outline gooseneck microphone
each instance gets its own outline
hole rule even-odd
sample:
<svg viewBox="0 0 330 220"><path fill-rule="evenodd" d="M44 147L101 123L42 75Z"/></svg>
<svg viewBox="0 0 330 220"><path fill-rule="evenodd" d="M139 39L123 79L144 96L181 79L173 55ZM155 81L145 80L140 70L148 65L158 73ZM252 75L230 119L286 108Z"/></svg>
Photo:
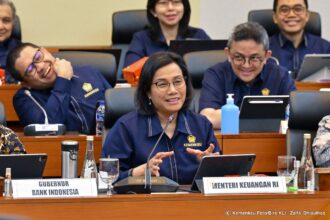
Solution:
<svg viewBox="0 0 330 220"><path fill-rule="evenodd" d="M158 139L152 149L147 159L145 174L145 186L146 190L147 188L151 189L151 172L149 168L149 164L151 157L158 145L163 136L167 129L169 125L174 119L174 114L171 114L168 119L164 128Z"/></svg>
<svg viewBox="0 0 330 220"><path fill-rule="evenodd" d="M43 113L45 118L44 120L44 124L30 124L24 127L24 135L28 136L45 135L62 135L65 133L66 129L65 125L61 124L49 124L48 117L48 116L45 110L35 98L34 98L29 90L24 90L24 92L38 107Z"/></svg>
<svg viewBox="0 0 330 220"><path fill-rule="evenodd" d="M43 113L45 118L44 122L45 124L49 124L48 122L48 118L47 114L45 110L37 101L32 95L30 91L28 90L24 90L25 94L29 97L30 97L33 102L41 109Z"/></svg>

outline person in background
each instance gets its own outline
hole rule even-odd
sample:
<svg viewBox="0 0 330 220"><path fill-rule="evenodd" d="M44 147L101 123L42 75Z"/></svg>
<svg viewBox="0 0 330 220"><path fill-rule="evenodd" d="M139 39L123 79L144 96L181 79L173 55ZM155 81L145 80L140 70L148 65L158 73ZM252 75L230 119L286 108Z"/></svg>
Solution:
<svg viewBox="0 0 330 220"><path fill-rule="evenodd" d="M10 129L2 125L0 125L0 154L15 154L26 153L24 146L15 133Z"/></svg>
<svg viewBox="0 0 330 220"><path fill-rule="evenodd" d="M108 157L119 158L120 164L120 173L119 180L129 176L142 176L145 174L147 158L168 121L172 119L158 145L149 163L149 168L154 176L165 176L181 184L191 184L201 159L206 155L218 155L220 150L210 122L204 117L187 109L192 98L192 87L189 75L187 69L183 60L180 56L170 52L159 52L150 56L143 67L136 94L136 103L138 107L138 111L128 113L120 118L110 130L103 146L101 157Z"/></svg>
<svg viewBox="0 0 330 220"><path fill-rule="evenodd" d="M225 50L228 60L222 63L217 64L206 71L202 83L201 98L200 96L199 107L200 113L208 118L215 128L219 130L221 122L221 107L226 104L227 93L234 94L235 105L240 106L244 96L249 95L287 95L295 89L294 81L288 74L286 69L277 65L273 62L266 62L272 56L269 47L269 39L266 31L262 26L257 23L251 22L236 25L228 41L227 46Z"/></svg>
<svg viewBox="0 0 330 220"><path fill-rule="evenodd" d="M12 1L10 0L0 0L0 68L5 70L6 68L6 60L9 50L10 50L16 46L21 43L20 40L16 39L17 38L12 37L12 34L16 17L16 9ZM8 74L6 74L6 80L5 78L6 83L16 83L16 81Z"/></svg>
<svg viewBox="0 0 330 220"><path fill-rule="evenodd" d="M12 49L8 55L7 62L7 68L9 73L17 80L22 81L22 88L17 91L13 99L14 108L24 126L37 123L45 123L45 116L41 108L33 101L32 97L45 109L49 123L57 123L66 124L66 131L77 131L88 134L95 134L95 129L94 118L97 102L104 99L105 90L111 87L100 72L90 66L72 66L70 62L66 60L53 57L47 50L30 43L24 43Z"/></svg>
<svg viewBox="0 0 330 220"><path fill-rule="evenodd" d="M149 24L148 29L140 31L134 34L126 56L124 66L127 66L146 56L149 56L158 51L167 51L171 40L182 39L210 39L210 37L201 29L190 27L189 25L191 10L189 0L148 0L147 7L147 17Z"/></svg>
<svg viewBox="0 0 330 220"><path fill-rule="evenodd" d="M319 123L319 127L315 138L312 147L316 166L319 167L330 167L330 115L326 115L328 116L323 117L321 121Z"/></svg>
<svg viewBox="0 0 330 220"><path fill-rule="evenodd" d="M330 54L330 43L326 40L306 32L304 29L310 17L310 13L308 9L308 0L274 0L273 7L273 19L281 31L270 38L270 48L273 53L273 57L276 57L279 61L280 65L286 67L293 78L295 79L306 54Z"/></svg>

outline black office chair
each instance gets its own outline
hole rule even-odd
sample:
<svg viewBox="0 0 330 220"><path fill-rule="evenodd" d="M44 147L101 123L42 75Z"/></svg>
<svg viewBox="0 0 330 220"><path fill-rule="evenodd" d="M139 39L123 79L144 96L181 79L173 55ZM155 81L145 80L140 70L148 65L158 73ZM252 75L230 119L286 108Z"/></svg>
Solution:
<svg viewBox="0 0 330 220"><path fill-rule="evenodd" d="M330 115L330 92L314 91L296 91L290 93L290 113L286 138L287 154L295 156L299 161L301 157L303 149L303 133L311 133L312 137L312 141L314 139L318 126L319 121L326 115Z"/></svg>
<svg viewBox="0 0 330 220"><path fill-rule="evenodd" d="M112 18L112 47L116 49L121 49L121 53L119 62L118 66L117 77L119 80L123 80L122 71L126 54L134 33L144 29L148 26L148 22L146 13L146 9L141 9L137 10L132 10L120 11L113 13Z"/></svg>
<svg viewBox="0 0 330 220"><path fill-rule="evenodd" d="M263 26L266 30L269 36L271 36L279 32L279 28L277 26L273 21L273 10L271 9L262 9L260 10L253 10L249 11L248 16L248 21L253 21L258 23ZM310 14L310 18L308 22L305 27L305 31L310 33L321 37L321 18L319 13L311 11Z"/></svg>
<svg viewBox="0 0 330 220"><path fill-rule="evenodd" d="M22 40L21 27L20 20L19 16L16 15L16 20L15 18L14 26L13 28L11 37L15 38L20 41Z"/></svg>
<svg viewBox="0 0 330 220"><path fill-rule="evenodd" d="M220 62L224 62L227 58L223 50L210 50L208 51L202 51L192 52L186 53L183 57L184 60L187 66L188 71L191 77L193 88L194 86L194 94L190 107L191 111L198 112L199 108L199 104L200 92L202 86L202 82L205 71L210 67Z"/></svg>
<svg viewBox="0 0 330 220"><path fill-rule="evenodd" d="M69 60L74 65L89 65L99 70L110 84L113 88L115 86L117 78L116 77L116 72L117 68L116 61L114 55L106 53L97 52L75 51L59 51L61 52L57 52L53 53L53 56Z"/></svg>
<svg viewBox="0 0 330 220"><path fill-rule="evenodd" d="M5 126L7 125L6 121L6 117L5 108L3 102L0 102L0 123L1 125L5 125Z"/></svg>

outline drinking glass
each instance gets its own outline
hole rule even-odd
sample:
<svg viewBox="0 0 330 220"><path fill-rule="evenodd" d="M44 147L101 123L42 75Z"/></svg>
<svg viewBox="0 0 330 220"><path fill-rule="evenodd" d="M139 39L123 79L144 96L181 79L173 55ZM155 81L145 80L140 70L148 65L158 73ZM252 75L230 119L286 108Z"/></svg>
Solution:
<svg viewBox="0 0 330 220"><path fill-rule="evenodd" d="M277 175L280 176L284 176L286 181L286 185L287 187L292 186L293 181L295 174L294 163L296 159L296 157L294 156L290 156L286 155L284 156L278 156L277 171Z"/></svg>
<svg viewBox="0 0 330 220"><path fill-rule="evenodd" d="M113 188L112 183L116 181L118 179L119 175L119 162L118 158L100 158L99 161L99 174L102 181L108 185L107 194L108 195L112 195L112 190Z"/></svg>

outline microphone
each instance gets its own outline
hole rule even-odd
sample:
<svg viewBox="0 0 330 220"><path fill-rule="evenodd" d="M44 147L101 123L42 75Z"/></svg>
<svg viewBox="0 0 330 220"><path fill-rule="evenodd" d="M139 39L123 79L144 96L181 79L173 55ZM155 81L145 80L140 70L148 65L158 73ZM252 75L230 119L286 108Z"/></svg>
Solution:
<svg viewBox="0 0 330 220"><path fill-rule="evenodd" d="M158 145L170 123L174 120L174 114L171 114L168 119L166 124L162 132L156 142L147 158L145 174L144 176L130 177L124 179L119 181L114 185L114 189L118 194L137 193L145 193L143 194L154 192L176 192L179 186L176 182L166 177L151 177L151 172L149 168L149 164L151 157Z"/></svg>
<svg viewBox="0 0 330 220"><path fill-rule="evenodd" d="M174 119L174 114L171 114L168 119L164 128L162 132L152 149L147 159L145 174L145 188L147 189L149 185L150 190L151 188L151 172L149 168L149 164L151 157L159 143L163 136L169 125Z"/></svg>
<svg viewBox="0 0 330 220"><path fill-rule="evenodd" d="M48 118L47 114L45 110L36 100L32 95L30 91L28 90L24 90L25 94L32 99L32 100L42 111L45 117L45 124L49 124L48 122Z"/></svg>
<svg viewBox="0 0 330 220"><path fill-rule="evenodd" d="M30 91L28 90L24 90L24 93L40 108L43 113L45 118L44 123L45 124L31 124L24 127L24 135L28 136L47 135L62 135L64 134L66 129L65 125L61 124L49 124L48 117L48 116L45 110L32 95Z"/></svg>

